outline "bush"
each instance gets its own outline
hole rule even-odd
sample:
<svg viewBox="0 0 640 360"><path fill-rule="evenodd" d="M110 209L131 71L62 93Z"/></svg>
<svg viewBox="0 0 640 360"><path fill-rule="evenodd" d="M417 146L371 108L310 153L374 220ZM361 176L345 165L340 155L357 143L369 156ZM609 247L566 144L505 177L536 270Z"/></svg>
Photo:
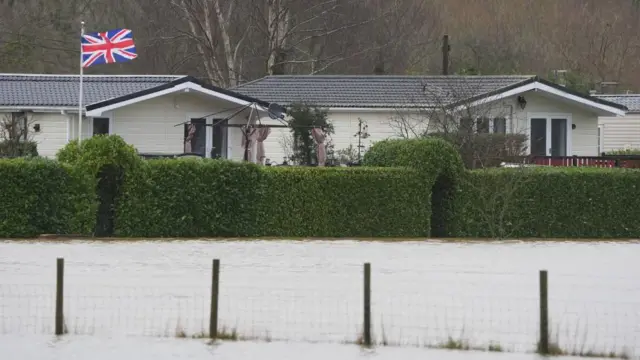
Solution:
<svg viewBox="0 0 640 360"><path fill-rule="evenodd" d="M37 143L33 141L23 141L5 140L0 142L0 157L4 156L13 157L38 157Z"/></svg>
<svg viewBox="0 0 640 360"><path fill-rule="evenodd" d="M414 170L387 168L330 168L266 167L262 169L264 177L263 196L260 206L258 221L260 228L257 235L271 236L322 237L424 237L429 235L429 207L424 202L425 200L421 176Z"/></svg>
<svg viewBox="0 0 640 360"><path fill-rule="evenodd" d="M13 159L9 160L0 160L0 187L2 191L2 201L0 201L0 237L8 238L15 237L32 237L43 233L58 234L87 233L92 229L95 219L95 213L96 203L93 194L92 181L85 173L51 160L43 159Z"/></svg>
<svg viewBox="0 0 640 360"><path fill-rule="evenodd" d="M633 148L629 148L627 149L618 149L606 152L605 155L640 155L640 149Z"/></svg>
<svg viewBox="0 0 640 360"><path fill-rule="evenodd" d="M142 162L134 147L126 143L119 135L98 135L85 140L79 145L77 140L71 141L56 153L59 161L70 164L87 173L95 180L95 189L99 203L95 225L93 233L97 236L112 236L114 232L115 210L121 191L121 186L124 180L125 174L133 172Z"/></svg>
<svg viewBox="0 0 640 360"><path fill-rule="evenodd" d="M455 219L458 237L489 238L637 238L640 234L640 207L637 203L640 193L640 171L634 170L577 167L573 168L524 168L476 170L467 173L456 198L459 206Z"/></svg>
<svg viewBox="0 0 640 360"><path fill-rule="evenodd" d="M406 167L416 169L422 178L420 188L422 192L421 203L428 208L427 210L430 215L430 223L426 223L431 235L440 237L449 236L455 231L449 225L455 212L453 199L458 185L458 181L463 172L464 167L459 154L452 144L442 139L434 138L424 138L420 139L393 139L377 142L368 150L363 159L363 164L367 166L398 167Z"/></svg>
<svg viewBox="0 0 640 360"><path fill-rule="evenodd" d="M121 197L116 209L115 231L117 236L134 237L186 237L247 236L258 232L257 213L260 197L260 185L262 173L257 165L250 163L237 163L224 160L198 159L188 159L164 159L145 162L125 176Z"/></svg>
<svg viewBox="0 0 640 360"><path fill-rule="evenodd" d="M462 132L446 133L435 133L429 134L429 136L443 139L453 144L458 150L466 168L472 169L479 168L498 167L502 161L508 161L514 158L524 156L528 137L523 134L510 134L490 133L470 134Z"/></svg>
<svg viewBox="0 0 640 360"><path fill-rule="evenodd" d="M142 160L138 155L136 150L133 146L128 144L118 135L97 135L85 140L78 146L78 140L73 140L68 143L61 149L57 152L57 159L62 162L81 167L91 174L95 176L106 166L116 166L124 171L131 170L140 164Z"/></svg>

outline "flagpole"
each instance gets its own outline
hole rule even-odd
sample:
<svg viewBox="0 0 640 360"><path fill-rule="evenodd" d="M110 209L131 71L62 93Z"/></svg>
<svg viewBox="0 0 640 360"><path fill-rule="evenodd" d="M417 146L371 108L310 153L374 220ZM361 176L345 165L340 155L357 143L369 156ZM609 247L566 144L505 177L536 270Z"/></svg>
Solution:
<svg viewBox="0 0 640 360"><path fill-rule="evenodd" d="M82 124L83 102L83 67L82 44L82 37L85 31L84 26L84 21L81 21L81 29L80 64L79 87L79 102L78 109L79 113L78 116L78 146L81 142L82 128Z"/></svg>

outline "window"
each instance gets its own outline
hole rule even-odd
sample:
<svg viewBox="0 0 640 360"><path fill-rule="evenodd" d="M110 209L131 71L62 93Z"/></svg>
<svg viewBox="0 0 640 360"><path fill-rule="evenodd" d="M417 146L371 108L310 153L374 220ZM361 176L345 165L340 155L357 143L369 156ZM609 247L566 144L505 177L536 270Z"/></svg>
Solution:
<svg viewBox="0 0 640 360"><path fill-rule="evenodd" d="M493 133L498 133L505 134L506 132L506 118L494 118L493 121Z"/></svg>
<svg viewBox="0 0 640 360"><path fill-rule="evenodd" d="M463 132L472 133L474 132L479 134L484 133L499 133L506 134L506 118L501 117L497 117L492 119L487 117L481 117L476 119L468 118L462 118L460 124L460 131Z"/></svg>
<svg viewBox="0 0 640 360"><path fill-rule="evenodd" d="M93 118L93 135L108 135L110 132L109 125L110 121L109 118Z"/></svg>
<svg viewBox="0 0 640 360"><path fill-rule="evenodd" d="M479 133L489 133L490 131L490 119L485 117L481 118L478 118L476 122L476 132Z"/></svg>

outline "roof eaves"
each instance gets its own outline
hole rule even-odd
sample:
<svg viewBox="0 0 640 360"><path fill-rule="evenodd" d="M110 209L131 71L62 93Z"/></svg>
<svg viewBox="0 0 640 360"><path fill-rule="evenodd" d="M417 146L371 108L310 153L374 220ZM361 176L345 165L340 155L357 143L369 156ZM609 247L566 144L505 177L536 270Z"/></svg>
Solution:
<svg viewBox="0 0 640 360"><path fill-rule="evenodd" d="M601 99L597 97L585 94L555 83L541 78L539 78L536 82L552 87L556 89L578 97L598 103L602 105L608 106L622 110L630 110L626 106L609 101Z"/></svg>
<svg viewBox="0 0 640 360"><path fill-rule="evenodd" d="M249 102L253 102L263 106L268 107L269 103L264 101L215 86L207 84L199 80L192 76L185 76L170 82L147 89L121 96L97 102L86 106L86 111L94 110L119 103L173 88L178 85L186 83L192 83L200 86L206 89Z"/></svg>
<svg viewBox="0 0 640 360"><path fill-rule="evenodd" d="M471 103L489 97L493 96L498 95L507 91L515 89L532 83L538 81L538 76L531 76L531 77L522 81L506 86L481 94L468 98L453 102L447 105L446 108L455 108L460 106L466 103Z"/></svg>

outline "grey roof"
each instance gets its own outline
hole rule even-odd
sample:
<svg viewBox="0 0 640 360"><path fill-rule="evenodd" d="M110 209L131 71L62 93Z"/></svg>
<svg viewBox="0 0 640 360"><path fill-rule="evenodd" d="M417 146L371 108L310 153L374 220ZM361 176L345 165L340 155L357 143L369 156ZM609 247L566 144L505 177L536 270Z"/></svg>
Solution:
<svg viewBox="0 0 640 360"><path fill-rule="evenodd" d="M534 79L534 75L474 76L411 76L377 75L280 75L270 76L237 86L233 90L239 93L286 106L298 102L327 107L383 107L406 106L441 106L472 97L492 92Z"/></svg>
<svg viewBox="0 0 640 360"><path fill-rule="evenodd" d="M78 106L79 88L79 75L16 74L0 74L0 106L6 106L27 107L31 106L46 107L71 107ZM129 94L158 86L184 76L126 75L83 75L83 104L87 105L93 103Z"/></svg>
<svg viewBox="0 0 640 360"><path fill-rule="evenodd" d="M612 102L618 104L626 106L630 112L640 112L640 94L596 94L592 95L598 98Z"/></svg>

